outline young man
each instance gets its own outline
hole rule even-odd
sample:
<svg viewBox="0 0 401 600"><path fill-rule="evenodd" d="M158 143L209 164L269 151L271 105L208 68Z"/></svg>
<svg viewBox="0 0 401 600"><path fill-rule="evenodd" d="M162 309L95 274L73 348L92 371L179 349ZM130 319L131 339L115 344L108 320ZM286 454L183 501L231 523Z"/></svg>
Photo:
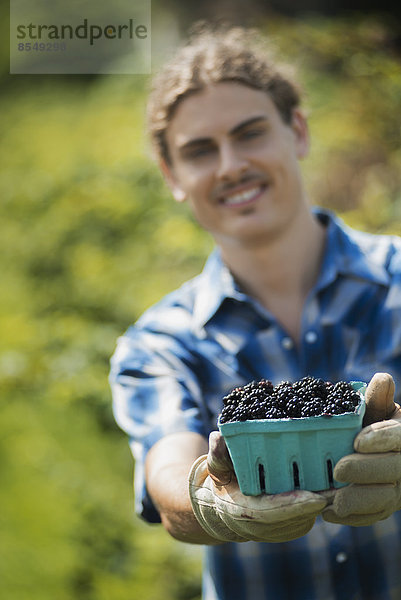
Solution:
<svg viewBox="0 0 401 600"><path fill-rule="evenodd" d="M401 411L393 402L394 382L401 384L401 240L354 232L328 212L310 209L298 162L308 154L308 130L297 86L271 58L252 33L237 28L228 31L199 33L185 46L155 80L149 104L150 132L161 168L177 202L187 201L200 225L211 233L217 245L202 273L147 311L119 341L112 361L111 380L116 420L129 435L135 460L137 511L150 522L161 521L168 532L181 541L206 544L204 599L295 599L300 600L401 599ZM240 493L224 443L215 430L223 396L236 386L264 378L274 382L299 379L308 374L328 380L369 380L367 419L355 443L356 453L343 459L336 466L335 477L351 485L336 490L246 497Z"/></svg>

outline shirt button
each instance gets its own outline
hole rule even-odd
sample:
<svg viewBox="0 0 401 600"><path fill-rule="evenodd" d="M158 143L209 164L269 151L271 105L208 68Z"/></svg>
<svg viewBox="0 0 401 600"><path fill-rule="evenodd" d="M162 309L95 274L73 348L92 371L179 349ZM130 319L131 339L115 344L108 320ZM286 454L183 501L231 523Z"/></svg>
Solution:
<svg viewBox="0 0 401 600"><path fill-rule="evenodd" d="M347 558L348 558L346 553L344 552L338 552L336 556L336 562L341 564L342 563L346 562Z"/></svg>
<svg viewBox="0 0 401 600"><path fill-rule="evenodd" d="M306 342L312 344L316 342L317 340L317 336L316 332L312 331L308 331L305 336Z"/></svg>
<svg viewBox="0 0 401 600"><path fill-rule="evenodd" d="M287 350L291 350L292 349L294 344L293 343L292 339L289 337L284 337L281 342L283 348Z"/></svg>

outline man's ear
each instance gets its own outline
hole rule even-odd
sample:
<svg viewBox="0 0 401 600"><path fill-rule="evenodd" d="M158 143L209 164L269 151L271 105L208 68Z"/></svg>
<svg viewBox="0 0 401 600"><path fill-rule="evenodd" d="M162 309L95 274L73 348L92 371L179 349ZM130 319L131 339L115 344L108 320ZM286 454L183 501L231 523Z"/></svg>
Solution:
<svg viewBox="0 0 401 600"><path fill-rule="evenodd" d="M159 164L161 171L166 182L168 186L171 190L174 198L177 202L184 202L186 199L186 194L179 185L173 171L171 167L164 158L161 158Z"/></svg>
<svg viewBox="0 0 401 600"><path fill-rule="evenodd" d="M306 117L300 109L296 108L293 112L292 123L292 128L296 137L297 151L297 155L299 159L303 159L308 155L310 147L310 142L309 131Z"/></svg>

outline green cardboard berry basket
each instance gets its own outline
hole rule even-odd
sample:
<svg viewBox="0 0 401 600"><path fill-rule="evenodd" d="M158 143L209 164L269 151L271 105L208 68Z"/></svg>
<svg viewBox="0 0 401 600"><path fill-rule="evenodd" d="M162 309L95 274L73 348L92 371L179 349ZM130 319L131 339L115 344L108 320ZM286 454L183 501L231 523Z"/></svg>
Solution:
<svg viewBox="0 0 401 600"><path fill-rule="evenodd" d="M338 415L279 419L253 420L218 424L219 429L224 438L233 463L241 492L246 495L254 496L263 493L274 494L300 489L312 491L324 490L333 487L337 488L346 485L335 480L333 476L334 467L340 458L353 452L353 442L356 435L360 431L365 410L365 396L366 382L351 382L352 387L360 394L360 402L355 412Z"/></svg>

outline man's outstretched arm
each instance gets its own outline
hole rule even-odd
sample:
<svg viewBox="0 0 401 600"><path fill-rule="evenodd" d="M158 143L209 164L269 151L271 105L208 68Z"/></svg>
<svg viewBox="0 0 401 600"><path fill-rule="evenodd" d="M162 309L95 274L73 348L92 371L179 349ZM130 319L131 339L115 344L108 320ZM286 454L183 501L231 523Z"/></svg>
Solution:
<svg viewBox="0 0 401 600"><path fill-rule="evenodd" d="M150 449L146 461L146 479L148 492L160 514L163 525L171 536L183 542L199 544L216 544L220 541L208 535L199 523L193 512L189 495L188 476L193 463L201 456L208 453L208 441L199 434L192 432L182 432L165 436Z"/></svg>

